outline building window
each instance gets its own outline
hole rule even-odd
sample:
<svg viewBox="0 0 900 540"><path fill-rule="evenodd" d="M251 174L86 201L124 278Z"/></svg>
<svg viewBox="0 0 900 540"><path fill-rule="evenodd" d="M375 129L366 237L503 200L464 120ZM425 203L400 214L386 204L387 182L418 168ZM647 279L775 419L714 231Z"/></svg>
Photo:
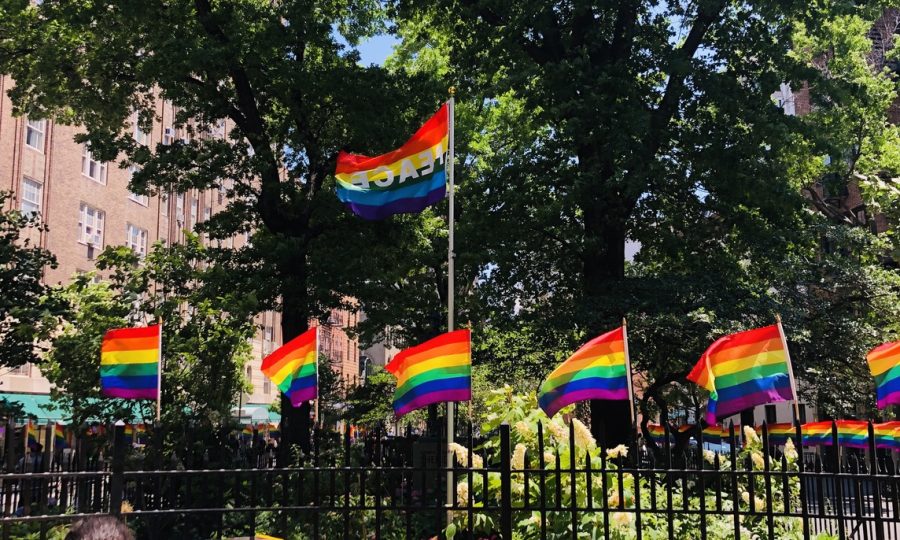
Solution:
<svg viewBox="0 0 900 540"><path fill-rule="evenodd" d="M133 114L134 130L134 138L137 143L143 145L147 145L149 142L149 134L141 129L139 125L139 117L137 113Z"/></svg>
<svg viewBox="0 0 900 540"><path fill-rule="evenodd" d="M263 351L267 354L272 351L273 348L274 330L273 326L269 325L265 325L263 331Z"/></svg>
<svg viewBox="0 0 900 540"><path fill-rule="evenodd" d="M95 159L94 158L87 145L83 145L82 166L82 174L102 184L106 184L106 164Z"/></svg>
<svg viewBox="0 0 900 540"><path fill-rule="evenodd" d="M252 380L252 370L251 366L247 366L246 369L246 376L248 380Z"/></svg>
<svg viewBox="0 0 900 540"><path fill-rule="evenodd" d="M141 256L145 256L147 252L148 234L147 230L135 226L129 223L127 226L126 235L126 245L133 251Z"/></svg>
<svg viewBox="0 0 900 540"><path fill-rule="evenodd" d="M88 244L102 249L103 243L103 234L105 215L103 211L82 203L80 207L79 232L79 243Z"/></svg>
<svg viewBox="0 0 900 540"><path fill-rule="evenodd" d="M168 193L165 192L160 194L160 210L162 216L169 216L169 202L170 198Z"/></svg>
<svg viewBox="0 0 900 540"><path fill-rule="evenodd" d="M777 415L776 406L770 404L765 406L765 416L767 424L772 424L777 423Z"/></svg>
<svg viewBox="0 0 900 540"><path fill-rule="evenodd" d="M209 221L211 217L211 207L206 207L204 210L204 222Z"/></svg>
<svg viewBox="0 0 900 540"><path fill-rule="evenodd" d="M36 150L43 152L44 148L44 139L46 124L46 120L41 119L33 120L28 118L26 125L25 141L26 145Z"/></svg>
<svg viewBox="0 0 900 540"><path fill-rule="evenodd" d="M41 212L42 200L42 184L29 178L25 177L22 184L21 207L22 213L29 216L37 215Z"/></svg>
<svg viewBox="0 0 900 540"><path fill-rule="evenodd" d="M264 394L269 395L271 392L271 383L270 381L267 377L264 381L263 389L264 393Z"/></svg>
<svg viewBox="0 0 900 540"><path fill-rule="evenodd" d="M183 225L184 221L184 203L185 195L182 193L178 193L176 196L176 210L175 208L176 216L176 220L179 225Z"/></svg>
<svg viewBox="0 0 900 540"><path fill-rule="evenodd" d="M173 128L169 127L165 127L163 134L162 144L167 145L171 145L174 140L174 133Z"/></svg>
<svg viewBox="0 0 900 540"><path fill-rule="evenodd" d="M192 197L190 211L190 223L189 221L190 230L193 230L197 222L199 203L198 199L196 197Z"/></svg>
<svg viewBox="0 0 900 540"><path fill-rule="evenodd" d="M149 205L149 196L145 195L141 195L133 192L129 190L128 198L132 201L146 207ZM140 169L136 166L132 165L128 167L129 177L133 177L134 173Z"/></svg>

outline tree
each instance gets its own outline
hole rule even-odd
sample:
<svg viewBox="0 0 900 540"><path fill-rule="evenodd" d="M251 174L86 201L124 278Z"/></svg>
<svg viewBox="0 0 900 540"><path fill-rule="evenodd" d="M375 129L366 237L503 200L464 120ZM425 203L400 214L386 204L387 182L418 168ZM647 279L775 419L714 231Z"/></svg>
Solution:
<svg viewBox="0 0 900 540"><path fill-rule="evenodd" d="M249 361L250 349L249 341L254 335L252 316L258 308L253 297L236 292L226 295L218 295L202 284L215 281L206 250L195 235L184 244L167 247L157 244L144 259L125 247L109 247L98 257L97 266L109 279L95 284L93 274L79 275L69 284L53 292L70 305L70 311L64 315L60 332L55 336L42 371L54 386L51 391L54 402L70 413L75 425L90 421L114 422L120 420L153 422L156 402L105 398L101 396L98 363L102 335L109 329L163 322L162 421L164 425L196 430L200 433L210 433L231 419L234 398L248 384L242 376L243 366Z"/></svg>
<svg viewBox="0 0 900 540"><path fill-rule="evenodd" d="M54 327L53 316L60 306L52 304L45 299L47 288L41 280L46 267L56 268L56 258L48 251L32 243L33 239L42 229L38 214L25 214L16 210L2 210L0 214L0 289L3 293L0 297L0 365L11 368L38 361L39 339L45 338ZM0 192L0 209L5 208L9 197L8 193Z"/></svg>
<svg viewBox="0 0 900 540"><path fill-rule="evenodd" d="M363 67L352 45L383 26L381 5L371 0L347 0L314 5L304 1L211 0L143 1L54 3L4 2L0 46L0 71L10 73L17 83L9 94L21 111L85 125L84 139L99 158L141 166L132 181L132 191L207 189L232 179L230 210L214 216L205 227L212 238L226 238L241 232L254 231L252 250L222 257L236 264L226 276L281 310L284 340L306 331L310 319L341 303L343 294L333 288L327 269L342 262L333 260L320 267L317 251L333 251L334 240L370 231L340 208L330 188L336 153L343 146L359 152L383 151L397 145L438 101L425 83L419 84L373 66ZM136 110L139 124L148 130L154 115L152 103L160 96L179 108L175 126L185 137L173 145L146 148L128 136L130 119ZM293 444L309 448L309 404L296 409L283 402L283 460ZM227 120L227 132L221 137L210 136L211 128Z"/></svg>
<svg viewBox="0 0 900 540"><path fill-rule="evenodd" d="M400 9L399 24L421 44L450 52L450 80L459 81L460 93L484 111L487 145L479 147L465 185L474 193L468 218L477 220L493 265L488 277L497 321L523 321L542 329L533 334L549 341L558 335L555 347L571 350L582 340L618 324L623 316L662 323L676 317L689 334L669 333L667 342L680 344L676 350L661 349L642 366L671 381L682 377L714 333L743 318L741 326L771 320L779 305L767 292L783 262L799 244L804 251L815 240L806 226L798 169L820 157L811 147L810 125L784 114L770 97L783 81L795 87L821 79L822 73L793 49L795 33L801 26L808 37L827 34L843 14L872 17L878 13L859 3L756 2L706 1L694 3L626 1L597 6L587 3L520 2L500 10L493 1L449 0L439 2L406 4ZM593 402L591 427L604 444L626 439L628 410L622 402ZM633 272L625 265L625 240L641 244ZM453 30L437 36L431 30L442 13L452 13ZM843 84L822 85L820 100L841 93L853 100ZM718 316L713 326L700 317L704 310Z"/></svg>

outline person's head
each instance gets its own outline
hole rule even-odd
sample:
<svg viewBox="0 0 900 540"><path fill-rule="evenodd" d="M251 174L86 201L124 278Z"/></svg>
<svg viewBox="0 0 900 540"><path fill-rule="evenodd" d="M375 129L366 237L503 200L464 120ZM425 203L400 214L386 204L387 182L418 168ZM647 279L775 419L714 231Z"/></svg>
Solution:
<svg viewBox="0 0 900 540"><path fill-rule="evenodd" d="M134 540L134 535L128 528L123 521L112 516L93 516L80 520L73 525L64 540Z"/></svg>

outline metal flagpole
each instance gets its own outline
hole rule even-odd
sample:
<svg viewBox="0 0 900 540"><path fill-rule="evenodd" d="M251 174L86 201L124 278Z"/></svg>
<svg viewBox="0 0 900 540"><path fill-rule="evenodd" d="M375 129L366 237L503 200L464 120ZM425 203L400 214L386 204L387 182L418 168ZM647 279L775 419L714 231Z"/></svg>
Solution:
<svg viewBox="0 0 900 540"><path fill-rule="evenodd" d="M319 401L318 397L319 377L319 339L320 325L316 325L315 352L316 378L316 397L314 407L314 426L318 429L319 415Z"/></svg>
<svg viewBox="0 0 900 540"><path fill-rule="evenodd" d="M448 332L453 331L455 323L454 316L454 296L455 292L454 269L454 182L454 120L455 88L451 87L449 91L450 97L448 101L448 155L445 167L449 183L448 238ZM453 484L452 455L450 446L454 441L454 402L447 402L447 434L446 463L448 468L446 475L446 502L448 506L452 506L454 502L455 488ZM450 519L450 514L448 510L448 524Z"/></svg>
<svg viewBox="0 0 900 540"><path fill-rule="evenodd" d="M162 391L161 380L161 376L163 368L162 341L163 322L161 318L159 321L158 344L158 366L157 373L158 371L157 390L157 400L156 421L158 427L161 419L161 397Z"/></svg>
<svg viewBox="0 0 900 540"><path fill-rule="evenodd" d="M633 395L632 369L631 365L628 345L627 326L626 320L623 316L622 323L624 350L624 354L626 366L626 372L628 388L630 420L631 420L632 430L635 430L635 411Z"/></svg>
<svg viewBox="0 0 900 540"><path fill-rule="evenodd" d="M789 351L785 334L783 329L780 315L776 313L776 321L785 355L788 369L789 380L792 392L793 398L794 421L796 422L800 420L799 409L799 397L797 392L796 383L793 372Z"/></svg>

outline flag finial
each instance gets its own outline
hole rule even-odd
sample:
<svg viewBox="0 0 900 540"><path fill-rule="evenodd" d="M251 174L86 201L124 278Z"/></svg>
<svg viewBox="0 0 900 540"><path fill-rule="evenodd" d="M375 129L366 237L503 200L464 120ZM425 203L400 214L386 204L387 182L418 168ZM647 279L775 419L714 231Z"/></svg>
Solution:
<svg viewBox="0 0 900 540"><path fill-rule="evenodd" d="M450 96L450 97L454 97L456 93L456 88L455 86L451 86L448 88L448 92Z"/></svg>

